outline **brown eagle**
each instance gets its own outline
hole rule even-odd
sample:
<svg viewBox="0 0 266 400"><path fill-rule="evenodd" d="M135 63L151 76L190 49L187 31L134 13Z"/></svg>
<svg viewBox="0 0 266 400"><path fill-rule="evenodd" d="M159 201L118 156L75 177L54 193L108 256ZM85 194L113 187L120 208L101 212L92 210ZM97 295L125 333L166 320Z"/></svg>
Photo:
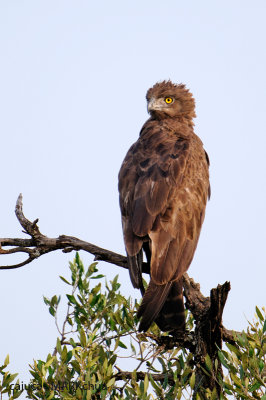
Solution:
<svg viewBox="0 0 266 400"><path fill-rule="evenodd" d="M141 290L143 297L138 313L141 318L139 330L146 331L154 320L162 331L184 330L185 321L183 297L182 277L193 259L205 213L207 199L210 195L209 174L209 159L198 136L193 131L195 112L195 102L192 95L183 84L174 84L170 81L163 81L150 88L146 95L150 117L142 127L139 138L130 148L124 160L119 173L119 187L123 232L131 281L134 287ZM144 290L142 278L142 258L144 250L150 269L150 280L147 290Z"/></svg>

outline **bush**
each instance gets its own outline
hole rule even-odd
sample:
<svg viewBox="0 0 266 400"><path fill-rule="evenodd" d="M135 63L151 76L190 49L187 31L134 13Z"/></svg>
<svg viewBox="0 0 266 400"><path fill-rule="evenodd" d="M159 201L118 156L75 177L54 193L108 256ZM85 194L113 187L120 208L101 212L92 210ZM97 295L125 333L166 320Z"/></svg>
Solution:
<svg viewBox="0 0 266 400"><path fill-rule="evenodd" d="M155 399L230 399L230 395L237 399L265 399L266 375L265 361L266 349L266 332L265 310L256 309L256 321L244 332L234 334L234 344L226 342L227 350L218 349L219 359L213 363L208 355L205 359L205 375L213 374L212 368L222 362L225 378L218 371L215 375L221 391L218 396L216 389L205 388L203 393L196 390L194 353L184 348L165 346L162 338L167 337L167 333L161 333L155 323L146 334L137 332L138 321L136 315L139 303L121 294L117 276L107 284L103 275L98 273L97 263L93 263L85 270L77 252L74 262L70 263L71 279L60 277L70 289L70 294L66 294L69 305L61 328L58 323L58 312L61 296L43 299L54 319L59 332L54 351L43 360L34 361L30 368L31 380L28 385L21 386L16 374L5 372L9 363L8 355L0 369L2 377L0 384L0 394L8 393L10 399L16 399L26 392L29 399ZM187 328L192 332L194 324L192 315L187 312Z"/></svg>

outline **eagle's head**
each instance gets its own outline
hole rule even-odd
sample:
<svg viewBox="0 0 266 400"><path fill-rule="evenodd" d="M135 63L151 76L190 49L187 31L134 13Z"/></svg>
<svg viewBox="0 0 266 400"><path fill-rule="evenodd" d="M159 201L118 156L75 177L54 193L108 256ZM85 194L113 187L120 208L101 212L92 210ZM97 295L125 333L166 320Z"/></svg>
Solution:
<svg viewBox="0 0 266 400"><path fill-rule="evenodd" d="M195 102L193 96L185 86L184 84L173 84L170 80L156 83L153 87L148 90L146 97L148 104L148 111L152 118L158 119L162 119L168 117L184 117L191 120L196 116L195 111Z"/></svg>

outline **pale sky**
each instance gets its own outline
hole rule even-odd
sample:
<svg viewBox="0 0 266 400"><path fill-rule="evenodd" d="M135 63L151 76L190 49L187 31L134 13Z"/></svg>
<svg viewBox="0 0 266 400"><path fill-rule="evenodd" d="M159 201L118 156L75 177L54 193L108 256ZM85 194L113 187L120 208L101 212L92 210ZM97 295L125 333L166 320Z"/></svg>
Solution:
<svg viewBox="0 0 266 400"><path fill-rule="evenodd" d="M24 237L13 212L18 193L23 192L25 215L32 220L38 217L41 232L53 238L63 234L75 236L124 255L117 187L117 175L124 156L132 143L137 140L140 129L148 117L145 97L147 89L159 80L169 79L177 83L184 82L196 98L195 132L200 136L210 157L212 196L207 208L203 231L189 273L200 284L204 294L209 295L210 289L229 280L232 286L224 313L224 325L229 329L241 330L247 328L247 319L252 320L256 306L265 306L266 190L266 131L265 124L266 102L266 1L178 1L126 1L12 0L1 0L0 5L0 94L1 176L0 237ZM53 350L57 335L53 320L41 297L64 294L65 288L58 275L69 276L68 263L75 256L58 252L45 256L23 268L10 271L0 271L1 333L0 363L10 354L12 373L19 372L21 380L28 381L28 365L34 359L43 358ZM140 296L131 286L127 272L102 262L98 268L111 279L119 272L122 284L121 293ZM0 265L16 262L14 257L0 256ZM80 252L85 265L93 262L93 256Z"/></svg>

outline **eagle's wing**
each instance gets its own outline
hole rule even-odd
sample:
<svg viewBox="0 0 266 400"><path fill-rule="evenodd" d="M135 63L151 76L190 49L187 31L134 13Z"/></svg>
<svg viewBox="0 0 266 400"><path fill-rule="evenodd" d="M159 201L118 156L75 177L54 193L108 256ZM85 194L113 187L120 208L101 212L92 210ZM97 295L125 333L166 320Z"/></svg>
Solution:
<svg viewBox="0 0 266 400"><path fill-rule="evenodd" d="M172 283L180 278L188 267L192 259L197 243L204 214L201 204L206 204L206 194L205 185L200 174L195 173L195 169L202 169L200 165L194 165L195 149L191 149L191 141L177 132L170 135L157 122L149 121L143 127L140 138L130 149L122 165L119 176L120 205L121 207L124 238L129 261L130 276L134 287L142 287L141 270L141 265L138 261L139 254L145 240L151 240L151 255L150 268L151 280L142 302L138 315L142 317L142 329L149 325L158 315L172 287ZM203 155L200 159L206 164L206 158L202 149ZM197 175L197 182L193 181Z"/></svg>

